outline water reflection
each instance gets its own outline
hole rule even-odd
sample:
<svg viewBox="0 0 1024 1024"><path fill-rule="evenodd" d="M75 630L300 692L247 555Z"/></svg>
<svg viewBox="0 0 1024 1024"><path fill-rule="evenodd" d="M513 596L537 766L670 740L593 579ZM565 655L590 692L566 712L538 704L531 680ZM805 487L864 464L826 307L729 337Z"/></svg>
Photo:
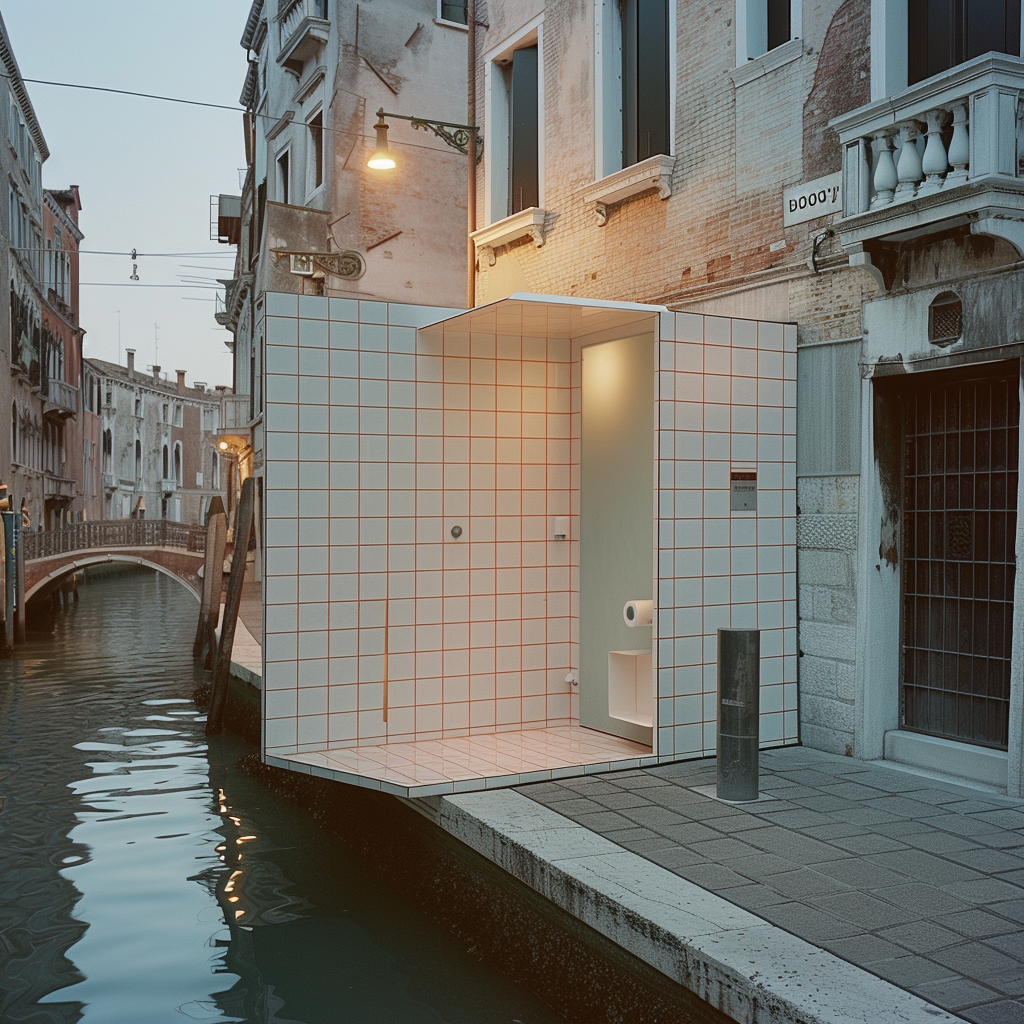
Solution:
<svg viewBox="0 0 1024 1024"><path fill-rule="evenodd" d="M390 895L387 883L314 828L303 811L278 799L235 767L246 748L229 734L207 745L201 717L189 698L193 683L189 647L197 606L174 582L156 574L92 582L51 636L35 638L0 669L0 872L4 885L0 911L0 1020L38 1024L73 1022L251 1021L297 1024L394 1022L472 1024L553 1022L556 1017L532 996L473 958L460 943Z"/></svg>

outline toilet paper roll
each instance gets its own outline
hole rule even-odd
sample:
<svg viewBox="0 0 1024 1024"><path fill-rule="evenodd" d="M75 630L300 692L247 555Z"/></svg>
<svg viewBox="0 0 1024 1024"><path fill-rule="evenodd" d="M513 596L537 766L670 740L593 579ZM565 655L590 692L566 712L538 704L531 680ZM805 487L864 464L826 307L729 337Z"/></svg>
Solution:
<svg viewBox="0 0 1024 1024"><path fill-rule="evenodd" d="M653 600L633 600L626 603L623 608L623 617L627 626L634 627L638 625L651 625L653 617Z"/></svg>

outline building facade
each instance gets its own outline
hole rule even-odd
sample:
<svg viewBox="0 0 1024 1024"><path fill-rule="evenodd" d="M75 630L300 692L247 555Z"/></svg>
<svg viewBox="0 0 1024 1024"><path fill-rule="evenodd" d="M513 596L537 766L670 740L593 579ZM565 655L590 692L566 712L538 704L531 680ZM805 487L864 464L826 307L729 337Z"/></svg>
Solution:
<svg viewBox="0 0 1024 1024"><path fill-rule="evenodd" d="M658 393L658 458L671 461L675 491L694 491L692 511L660 514L689 539L656 574L658 581L702 595L753 592L779 634L781 735L761 739L788 742L787 714L799 725L792 736L820 749L947 772L1020 795L1024 783L1024 583L1015 574L1024 532L1018 520L1024 233L1024 159L1019 128L1024 100L1020 5L839 0L816 4L740 0L726 8L698 8L671 0L495 0L478 20L475 89L484 149L474 190L481 198L473 239L476 302L486 307L530 295L659 307L693 320L694 348L672 349L672 391ZM716 717L703 689L699 708L682 682L705 668L723 602L701 597L699 633L693 615L657 615L668 594L655 592L656 661L683 689L656 689L660 729L708 728ZM733 534L735 508L722 511L712 490L737 473L770 480L776 464L793 467L793 507L752 509L757 546L776 536L783 561L774 573L750 561ZM253 338L274 319L279 334L235 355L255 393L280 374L303 376L304 319L329 319L332 378L335 314L315 312L302 295L297 312L252 308ZM744 335L743 323L783 323L795 336L793 379L783 350L779 402L736 424L749 376L773 378L770 354L747 366L726 362L719 347ZM344 169L383 204L390 189L353 158ZM353 372L359 402L330 397L329 405L360 405L373 388L361 354ZM281 253L309 245L302 228L282 224ZM263 146L268 182L283 182L277 148ZM349 321L380 323L367 294ZM262 343L282 361L261 367L255 354ZM442 220L460 217L454 185ZM246 89L263 88L258 61ZM258 4L246 35L258 39Z"/></svg>
<svg viewBox="0 0 1024 1024"><path fill-rule="evenodd" d="M479 295L484 302L518 291L655 302L696 314L759 317L795 323L798 337L797 520L801 739L812 746L867 758L889 757L1021 792L1024 713L1024 606L1014 563L1024 541L1017 519L1020 381L1024 170L1019 130L1023 80L1020 4L958 5L956 18L940 5L851 0L816 5L739 0L734 8L700 8L675 3L511 2L489 4L476 83L485 140L480 188L487 197L478 231ZM506 183L517 178L528 185L509 196ZM563 80L567 66L579 71L571 87Z"/></svg>
<svg viewBox="0 0 1024 1024"><path fill-rule="evenodd" d="M0 259L9 309L0 320L0 357L10 370L0 375L0 465L4 466L3 477L16 504L27 509L33 529L56 529L89 514L84 496L79 453L82 448L82 398L80 384L83 331L79 319L78 249L83 236L79 226L80 198L77 186L56 190L42 187L42 164L50 155L3 25L0 20L0 54L6 77L6 102L1 105L5 143L0 148L0 160L7 184L7 200L0 209Z"/></svg>
<svg viewBox="0 0 1024 1024"><path fill-rule="evenodd" d="M264 299L265 291L453 305L464 302L467 270L466 207L467 157L427 132L415 131L406 119L393 122L392 147L403 156L399 171L379 181L366 173L378 111L465 123L467 70L465 8L433 0L384 0L373 5L343 5L330 0L253 0L241 41L249 56L249 71L242 90L247 169L241 197L215 196L218 240L237 245L238 257L219 321L231 332L235 371L234 396L223 423L224 439L236 450L243 475L263 476L262 394Z"/></svg>
<svg viewBox="0 0 1024 1024"><path fill-rule="evenodd" d="M102 489L103 519L138 517L202 524L213 496L223 496L226 458L219 442L221 394L204 386L186 387L184 371L177 371L175 383L162 379L160 366L154 366L152 374L135 371L134 350L128 349L127 368L98 359L85 359L86 378L90 385L90 403L99 403L98 410L90 412L90 417L98 416L100 423L99 471Z"/></svg>

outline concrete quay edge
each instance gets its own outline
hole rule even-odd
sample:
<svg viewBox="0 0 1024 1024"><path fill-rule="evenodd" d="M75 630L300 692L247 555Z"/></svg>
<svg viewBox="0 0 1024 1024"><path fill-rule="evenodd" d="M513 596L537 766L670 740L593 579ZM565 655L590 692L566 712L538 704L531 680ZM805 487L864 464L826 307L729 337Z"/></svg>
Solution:
<svg viewBox="0 0 1024 1024"><path fill-rule="evenodd" d="M962 1019L746 911L512 790L494 790L441 797L438 823L447 832L595 930L742 1024L962 1024Z"/></svg>

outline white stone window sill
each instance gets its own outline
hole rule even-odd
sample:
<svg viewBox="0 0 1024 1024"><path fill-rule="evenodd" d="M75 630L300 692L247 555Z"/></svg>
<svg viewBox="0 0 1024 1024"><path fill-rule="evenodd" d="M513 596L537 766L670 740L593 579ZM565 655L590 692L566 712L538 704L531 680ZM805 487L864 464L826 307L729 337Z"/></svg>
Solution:
<svg viewBox="0 0 1024 1024"><path fill-rule="evenodd" d="M798 59L803 54L803 40L795 38L758 57L750 59L744 64L737 67L729 73L735 87L740 88Z"/></svg>
<svg viewBox="0 0 1024 1024"><path fill-rule="evenodd" d="M676 158L666 155L656 155L600 179L582 190L583 203L593 204L596 219L599 226L603 226L607 223L609 207L626 199L656 188L662 201L672 196L671 177Z"/></svg>
<svg viewBox="0 0 1024 1024"><path fill-rule="evenodd" d="M471 233L475 248L486 255L490 266L495 264L494 249L526 237L530 237L539 249L545 242L544 229L546 211L535 207L531 207Z"/></svg>
<svg viewBox="0 0 1024 1024"><path fill-rule="evenodd" d="M456 29L468 33L468 26L464 23L456 22L438 17L434 17L433 22L436 26Z"/></svg>

